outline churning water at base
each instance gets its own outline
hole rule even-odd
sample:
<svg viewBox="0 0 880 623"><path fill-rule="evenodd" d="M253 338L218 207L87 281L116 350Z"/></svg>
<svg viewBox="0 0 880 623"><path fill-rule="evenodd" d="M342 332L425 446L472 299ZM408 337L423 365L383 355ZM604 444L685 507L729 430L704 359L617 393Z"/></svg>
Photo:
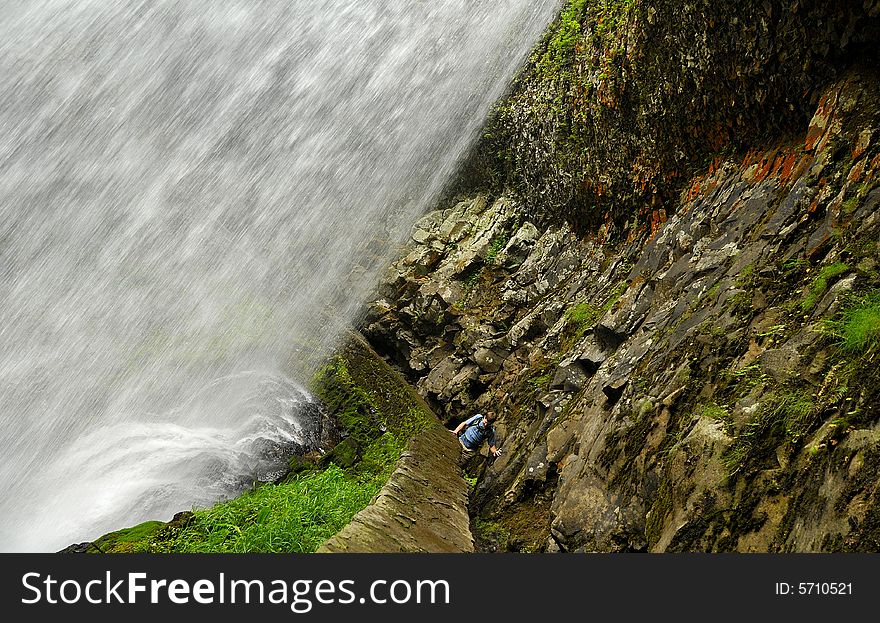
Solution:
<svg viewBox="0 0 880 623"><path fill-rule="evenodd" d="M168 519L173 512L210 502L241 489L248 478L269 477L278 460L263 450L276 444L312 448L316 442L316 405L297 382L351 320L375 281L375 274L436 195L527 52L557 9L557 2L525 0L287 0L220 0L206 4L169 0L23 0L0 7L0 445L0 550L52 550L148 519Z"/></svg>

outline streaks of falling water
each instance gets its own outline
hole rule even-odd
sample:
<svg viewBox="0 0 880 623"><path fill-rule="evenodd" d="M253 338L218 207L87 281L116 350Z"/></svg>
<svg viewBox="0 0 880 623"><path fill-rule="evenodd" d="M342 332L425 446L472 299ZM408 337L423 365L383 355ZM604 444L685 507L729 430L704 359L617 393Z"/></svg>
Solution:
<svg viewBox="0 0 880 623"><path fill-rule="evenodd" d="M0 404L0 550L51 550L116 528L215 500L240 486L235 477L260 469L252 441L262 439L308 445L313 434L313 401L293 379L331 345L366 297L377 270L453 170L490 108L558 6L556 1L510 0L324 0L218 0L207 5L176 0L23 0L0 7Z"/></svg>

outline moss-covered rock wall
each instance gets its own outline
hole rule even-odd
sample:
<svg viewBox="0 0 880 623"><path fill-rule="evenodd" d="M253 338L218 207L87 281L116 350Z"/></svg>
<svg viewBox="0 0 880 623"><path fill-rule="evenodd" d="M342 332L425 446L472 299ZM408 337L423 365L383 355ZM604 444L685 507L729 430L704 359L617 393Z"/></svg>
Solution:
<svg viewBox="0 0 880 623"><path fill-rule="evenodd" d="M697 171L705 169L713 156L757 146L769 138L798 132L811 118L822 90L857 59L869 65L878 63L878 20L880 4L874 0L821 1L729 0L648 1L644 0L569 0L518 78L509 97L501 103L467 170L471 184L513 190L529 218L540 222L561 217L583 232L605 223L616 227L649 222L674 199Z"/></svg>

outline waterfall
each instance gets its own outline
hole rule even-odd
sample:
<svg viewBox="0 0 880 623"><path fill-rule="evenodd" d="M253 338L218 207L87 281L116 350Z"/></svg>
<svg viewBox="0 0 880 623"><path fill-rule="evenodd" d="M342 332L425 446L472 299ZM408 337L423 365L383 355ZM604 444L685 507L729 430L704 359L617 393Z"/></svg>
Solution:
<svg viewBox="0 0 880 623"><path fill-rule="evenodd" d="M274 469L260 448L273 443L313 447L317 405L302 386L312 363L331 350L342 329L349 324L416 218L429 208L476 135L485 117L559 7L555 0L218 0L209 4L169 0L23 0L0 7L0 380L0 551L50 551L116 529L222 499Z"/></svg>

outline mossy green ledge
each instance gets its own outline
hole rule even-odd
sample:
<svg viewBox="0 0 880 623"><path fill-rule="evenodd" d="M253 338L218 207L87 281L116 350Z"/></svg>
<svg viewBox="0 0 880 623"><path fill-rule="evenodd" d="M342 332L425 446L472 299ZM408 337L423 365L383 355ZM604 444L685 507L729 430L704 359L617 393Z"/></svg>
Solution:
<svg viewBox="0 0 880 623"><path fill-rule="evenodd" d="M436 420L414 436L408 445L391 476L371 504L357 514L350 524L319 547L318 553L363 552L421 552L448 553L471 552L475 549L467 510L467 485L458 466L459 444L453 435Z"/></svg>
<svg viewBox="0 0 880 623"><path fill-rule="evenodd" d="M318 553L409 552L472 552L474 548L467 508L467 485L459 466L460 446L457 440L442 424L417 392L357 334L347 344L342 354L357 384L371 389L373 395L397 403L393 409L385 409L399 413L404 421L411 422L418 415L418 424L389 479L369 505L358 513L348 525L318 548Z"/></svg>

